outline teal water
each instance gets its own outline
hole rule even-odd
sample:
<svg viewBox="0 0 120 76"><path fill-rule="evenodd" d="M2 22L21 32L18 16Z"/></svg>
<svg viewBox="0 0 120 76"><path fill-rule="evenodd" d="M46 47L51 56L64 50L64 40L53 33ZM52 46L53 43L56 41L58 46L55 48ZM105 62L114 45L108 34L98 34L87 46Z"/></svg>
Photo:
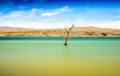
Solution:
<svg viewBox="0 0 120 76"><path fill-rule="evenodd" d="M2 36L1 35L0 40L65 40L65 37L55 37L51 36L50 38L50 36L48 37L34 36ZM76 36L74 37L69 37L69 40L120 40L120 37L107 37L103 36L99 37L87 37L81 36L83 37L77 36L79 37Z"/></svg>
<svg viewBox="0 0 120 76"><path fill-rule="evenodd" d="M22 40L12 39L14 40L8 39L4 39L4 40L0 38L0 76L120 76L120 42L119 37L112 37L112 39L109 37L97 37L98 39L94 39L95 37L89 37L92 39L86 38L85 40L79 39L80 37L77 38L80 40L76 40L75 38L69 40L69 46L64 46L64 39L62 40L58 37L57 36L55 40L49 38L43 40L37 39L39 40Z"/></svg>

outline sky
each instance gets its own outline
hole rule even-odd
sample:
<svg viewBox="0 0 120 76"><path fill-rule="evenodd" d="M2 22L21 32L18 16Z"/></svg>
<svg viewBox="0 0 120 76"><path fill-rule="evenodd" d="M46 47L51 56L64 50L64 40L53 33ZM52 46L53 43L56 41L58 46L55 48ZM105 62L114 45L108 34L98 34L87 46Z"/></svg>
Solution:
<svg viewBox="0 0 120 76"><path fill-rule="evenodd" d="M107 28L115 28L120 29L120 0L0 0L0 27L15 27L30 28L34 28L38 29L59 28L69 27L73 24L75 24L76 27L84 27L89 26Z"/></svg>

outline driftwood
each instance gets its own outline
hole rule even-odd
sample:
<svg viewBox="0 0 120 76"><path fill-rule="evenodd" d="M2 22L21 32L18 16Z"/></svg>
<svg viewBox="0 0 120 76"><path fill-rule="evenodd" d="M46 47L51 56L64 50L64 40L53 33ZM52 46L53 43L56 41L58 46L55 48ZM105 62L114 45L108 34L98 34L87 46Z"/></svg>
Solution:
<svg viewBox="0 0 120 76"><path fill-rule="evenodd" d="M74 23L68 31L66 28L64 28L67 34L66 39L64 45L65 46L69 45L68 44L68 40L69 34L72 29L74 25Z"/></svg>

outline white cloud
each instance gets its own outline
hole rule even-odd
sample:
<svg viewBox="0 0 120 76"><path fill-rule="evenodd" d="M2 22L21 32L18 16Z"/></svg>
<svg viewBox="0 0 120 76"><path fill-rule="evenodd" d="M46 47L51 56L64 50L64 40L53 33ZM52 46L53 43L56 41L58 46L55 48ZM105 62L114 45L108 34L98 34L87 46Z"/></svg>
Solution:
<svg viewBox="0 0 120 76"><path fill-rule="evenodd" d="M68 6L64 6L63 8L57 10L63 12L70 11L70 8Z"/></svg>
<svg viewBox="0 0 120 76"><path fill-rule="evenodd" d="M57 9L51 11L42 13L42 16L52 16L56 15L69 11L71 9L67 6L63 6L65 7Z"/></svg>
<svg viewBox="0 0 120 76"><path fill-rule="evenodd" d="M11 20L5 21L0 23L0 27L1 26L5 25L4 26L16 27L31 28L41 29L56 28L64 28L64 26L69 27L73 24L75 24L76 28L77 26L80 27L91 26L95 27L108 28L113 28L120 29L120 20L113 21L103 22L98 22L94 23L96 22L90 22L85 20L79 19L77 19L73 21L69 20L71 21L67 21L69 22L62 20L64 21L51 21L48 23L49 22L45 20L37 21L32 21L18 20Z"/></svg>
<svg viewBox="0 0 120 76"><path fill-rule="evenodd" d="M120 19L120 15L113 17L115 19Z"/></svg>
<svg viewBox="0 0 120 76"><path fill-rule="evenodd" d="M91 15L91 13L84 11L83 12L72 8L70 9L68 6L64 6L64 7L52 10L46 10L38 8L32 8L31 10L21 11L15 11L11 12L8 14L6 14L0 13L1 14L0 17L1 17L0 20L0 26L8 26L15 27L32 28L37 28L41 29L48 28L64 28L64 26L69 27L73 24L75 24L75 26L83 27L86 26L92 26L106 28L119 28L120 30L120 20L117 18L120 18L120 16L118 16L114 17L118 19L113 20L115 19L108 20L110 19L102 20L104 19L98 20L97 19L96 17L94 20L89 20L88 18L92 19L93 18L97 15L93 16L89 16L90 13ZM52 18L54 17L45 17L48 16L54 16L57 15L59 16ZM66 17L61 17L60 14L62 14ZM64 12L69 12L69 14L68 15L64 15L67 14ZM100 17L104 17L104 15L100 15ZM92 12L92 15L96 13L94 13ZM99 17L97 18L99 19ZM72 9L72 12L71 10ZM80 13L81 12L83 13ZM110 17L111 19L111 16Z"/></svg>
<svg viewBox="0 0 120 76"><path fill-rule="evenodd" d="M91 26L104 28L113 28L120 29L120 20L115 20L117 21L110 21L106 22L96 23L84 25L85 26Z"/></svg>
<svg viewBox="0 0 120 76"><path fill-rule="evenodd" d="M64 26L61 26L65 23L53 22L55 23L48 23L50 24L40 21L31 21L33 22L29 21L25 21L21 20L22 21L18 20L20 21L16 20L12 21L14 20L9 20L11 21L2 22L1 21L0 26L4 26L15 27L28 28L42 29L55 28L60 28Z"/></svg>
<svg viewBox="0 0 120 76"><path fill-rule="evenodd" d="M120 20L116 20L118 21L112 21L101 23L100 22L100 26L99 24L98 27L111 28L116 28L120 29Z"/></svg>
<svg viewBox="0 0 120 76"><path fill-rule="evenodd" d="M11 19L10 18L12 19L22 17L25 17L23 18L27 17L26 18L34 16L35 16L38 12L40 16L41 11L40 13L41 10L40 9L32 8L31 10L25 11L13 11L5 15L0 13L1 15L0 14L1 18L7 19Z"/></svg>
<svg viewBox="0 0 120 76"><path fill-rule="evenodd" d="M12 18L16 17L21 16L23 15L24 11L13 11L15 12L11 12L7 15L1 17L3 18Z"/></svg>
<svg viewBox="0 0 120 76"><path fill-rule="evenodd" d="M60 14L66 12L70 10L68 6L64 6L64 7L57 9L49 11L47 10L42 9L32 8L31 10L21 11L13 11L5 15L3 13L3 16L1 12L0 14L1 18L7 18L5 19L10 18L8 19L13 18L25 17L23 18L28 17L32 17L36 15L43 16L52 16Z"/></svg>
<svg viewBox="0 0 120 76"><path fill-rule="evenodd" d="M32 7L31 13L35 14L36 13L40 11L39 9L33 8Z"/></svg>
<svg viewBox="0 0 120 76"><path fill-rule="evenodd" d="M45 12L47 13L42 13L42 16L53 16L58 14L55 12Z"/></svg>

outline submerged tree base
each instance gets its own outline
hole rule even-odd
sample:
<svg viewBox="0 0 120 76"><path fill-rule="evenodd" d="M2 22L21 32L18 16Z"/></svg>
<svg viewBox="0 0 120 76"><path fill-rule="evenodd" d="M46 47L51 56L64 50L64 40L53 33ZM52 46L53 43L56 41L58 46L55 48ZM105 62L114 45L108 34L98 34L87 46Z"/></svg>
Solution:
<svg viewBox="0 0 120 76"><path fill-rule="evenodd" d="M64 46L68 46L68 43L65 43Z"/></svg>

